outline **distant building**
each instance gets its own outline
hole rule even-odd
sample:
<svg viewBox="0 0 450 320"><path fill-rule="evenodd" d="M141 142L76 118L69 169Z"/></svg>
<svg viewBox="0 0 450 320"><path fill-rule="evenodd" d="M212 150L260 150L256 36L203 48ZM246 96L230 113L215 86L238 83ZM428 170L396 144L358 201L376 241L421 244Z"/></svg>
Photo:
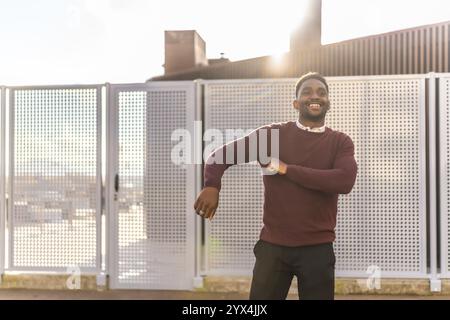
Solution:
<svg viewBox="0 0 450 320"><path fill-rule="evenodd" d="M183 64L183 67L173 68L166 67L165 75L153 77L148 81L211 79L277 78L287 78L296 77L308 71L316 71L328 76L386 75L391 74L413 74L433 72L450 72L450 21L349 40L321 46L321 0L310 0L309 14L303 23L291 36L290 51L284 55L280 61L276 61L272 56L266 56L232 62L225 60L221 63L204 58L196 60L191 57L182 57L183 50L177 49L180 60L201 61L196 63ZM166 64L168 64L167 56L174 58L174 54L167 51L175 48L166 45ZM194 47L195 43L185 45L189 48ZM172 31L180 34L187 31ZM201 58L203 53L198 53Z"/></svg>

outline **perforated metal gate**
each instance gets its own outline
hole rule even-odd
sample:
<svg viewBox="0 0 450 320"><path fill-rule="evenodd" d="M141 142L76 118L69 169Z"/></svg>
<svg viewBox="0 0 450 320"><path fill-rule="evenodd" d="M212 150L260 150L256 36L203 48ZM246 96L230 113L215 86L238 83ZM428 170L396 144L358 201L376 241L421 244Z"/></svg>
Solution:
<svg viewBox="0 0 450 320"><path fill-rule="evenodd" d="M440 173L439 177L440 185L440 209L441 261L441 276L444 278L450 278L450 74L448 75L442 75L439 81L439 90L440 94L439 99L439 123L440 133L439 137L440 141Z"/></svg>
<svg viewBox="0 0 450 320"><path fill-rule="evenodd" d="M112 288L190 289L200 257L195 250L200 233L192 208L199 186L195 166L173 164L170 158L174 144L171 136L176 129L187 129L196 145L198 138L194 132L194 120L201 120L197 100L201 97L194 82L156 82L149 84L113 85L109 87L108 112L107 193L108 270ZM9 121L9 200L8 231L9 253L7 270L66 272L68 266L79 266L83 272L100 272L101 151L101 86L54 86L48 87L1 88L2 139L4 139L5 121ZM340 196L336 245L338 276L366 276L367 266L379 266L383 277L426 277L426 195L425 75L347 78L329 78L332 108L327 118L327 126L348 133L355 143L358 166L357 184L350 195ZM262 226L263 186L259 166L248 164L230 168L224 176L220 208L212 222L206 221L205 273L209 275L251 274L254 261L252 249ZM236 138L245 132L267 123L293 120L298 116L292 107L295 79L253 80L202 81L205 95L205 129L218 129L225 133L223 142ZM450 75L436 75L439 79L439 116L441 277L450 277L449 215ZM5 146L2 141L0 171L4 171ZM226 136L226 129L243 129L237 136ZM428 111L433 113L434 101L430 98ZM0 184L1 202L5 198ZM11 110L6 120L5 109Z"/></svg>
<svg viewBox="0 0 450 320"><path fill-rule="evenodd" d="M254 261L252 250L262 227L263 184L259 166L255 164L244 164L237 166L229 167L223 177L219 208L212 222L207 221L205 226L206 236L206 274L250 274ZM295 109L291 108L294 82L290 80L264 80L256 81L242 80L230 81L205 81L205 129L216 129L223 132L224 143L240 137L226 136L226 130L242 130L241 136L247 131L268 123L284 121L288 119L295 119Z"/></svg>
<svg viewBox="0 0 450 320"><path fill-rule="evenodd" d="M366 271L372 266L379 267L383 276L408 277L426 277L426 183L425 78L412 77L383 77L352 79L330 79L330 86L332 109L327 124L334 129L348 133L355 143L358 172L357 182L351 194L340 197L338 216L336 249L337 259L337 276L367 276Z"/></svg>
<svg viewBox="0 0 450 320"><path fill-rule="evenodd" d="M9 178L9 263L8 270L37 271L59 271L65 273L69 267L77 267L84 272L99 272L101 267L101 200L101 86L59 86L57 87L36 87L10 88L9 93Z"/></svg>
<svg viewBox="0 0 450 320"><path fill-rule="evenodd" d="M195 84L191 82L167 82L144 85L113 85L110 89L110 132L112 144L108 153L111 162L107 164L110 174L108 178L110 224L110 266L109 270L112 288L171 289L191 289L193 285L195 262L195 215L193 211L193 204L195 200L195 171L193 165L181 166L173 163L171 157L172 149L176 143L172 139L172 134L177 130L187 130L193 135L195 115Z"/></svg>
<svg viewBox="0 0 450 320"><path fill-rule="evenodd" d="M338 276L366 276L367 268L373 265L379 267L384 276L409 277L426 277L426 225L425 100L425 79L421 76L397 76L391 77L339 78L329 79L332 107L326 122L329 127L350 134L355 144L358 173L357 182L351 194L340 197L338 216L336 251ZM212 223L206 224L206 274L251 274L254 261L252 249L262 227L263 185L259 167L253 163L229 168L223 178L220 207ZM292 106L296 79L280 80L205 81L205 129L253 129L268 123L295 120L297 115Z"/></svg>

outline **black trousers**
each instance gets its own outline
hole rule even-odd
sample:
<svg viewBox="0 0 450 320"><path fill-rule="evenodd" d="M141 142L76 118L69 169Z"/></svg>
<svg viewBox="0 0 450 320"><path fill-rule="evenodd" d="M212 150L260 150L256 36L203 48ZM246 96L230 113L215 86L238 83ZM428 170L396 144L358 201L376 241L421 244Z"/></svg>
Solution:
<svg viewBox="0 0 450 320"><path fill-rule="evenodd" d="M282 300L286 299L293 277L297 276L299 299L306 300L334 300L335 260L335 256L332 243L298 247L289 247L272 244L262 240L259 240L254 247L254 253L256 258L256 262L253 271L253 275L250 293L250 300Z"/></svg>

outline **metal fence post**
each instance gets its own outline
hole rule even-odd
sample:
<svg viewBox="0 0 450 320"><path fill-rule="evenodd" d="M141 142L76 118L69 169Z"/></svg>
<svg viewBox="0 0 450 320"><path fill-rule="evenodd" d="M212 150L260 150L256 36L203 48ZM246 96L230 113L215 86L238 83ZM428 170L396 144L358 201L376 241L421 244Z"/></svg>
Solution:
<svg viewBox="0 0 450 320"><path fill-rule="evenodd" d="M430 255L430 290L433 292L441 292L441 282L438 277L437 262L437 183L437 162L436 151L437 153L436 144L437 139L436 126L436 114L437 110L436 99L436 75L433 73L429 73L428 84L428 138L429 164L428 168L429 184L429 215Z"/></svg>
<svg viewBox="0 0 450 320"><path fill-rule="evenodd" d="M194 138L193 161L194 159L193 167L195 171L195 184L194 188L196 197L202 188L202 162L203 158L202 151L203 150L202 145L203 139L202 135L203 131L203 99L202 100L203 85L201 80L195 80L195 118L196 124L194 127ZM195 255L196 253L195 267L194 288L199 288L203 287L203 279L202 275L203 267L202 263L204 260L204 253L202 239L203 227L202 222L200 217L196 215L195 222ZM202 125L200 128L198 123ZM192 207L193 214L195 214L193 209Z"/></svg>

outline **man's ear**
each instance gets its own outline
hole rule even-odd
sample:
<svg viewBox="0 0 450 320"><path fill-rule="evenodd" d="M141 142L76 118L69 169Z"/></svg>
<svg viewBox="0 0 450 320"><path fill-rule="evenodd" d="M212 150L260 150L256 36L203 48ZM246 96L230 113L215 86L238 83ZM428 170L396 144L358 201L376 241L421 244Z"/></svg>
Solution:
<svg viewBox="0 0 450 320"><path fill-rule="evenodd" d="M293 103L294 110L295 108L298 112L300 108L300 104L298 100L294 100Z"/></svg>

